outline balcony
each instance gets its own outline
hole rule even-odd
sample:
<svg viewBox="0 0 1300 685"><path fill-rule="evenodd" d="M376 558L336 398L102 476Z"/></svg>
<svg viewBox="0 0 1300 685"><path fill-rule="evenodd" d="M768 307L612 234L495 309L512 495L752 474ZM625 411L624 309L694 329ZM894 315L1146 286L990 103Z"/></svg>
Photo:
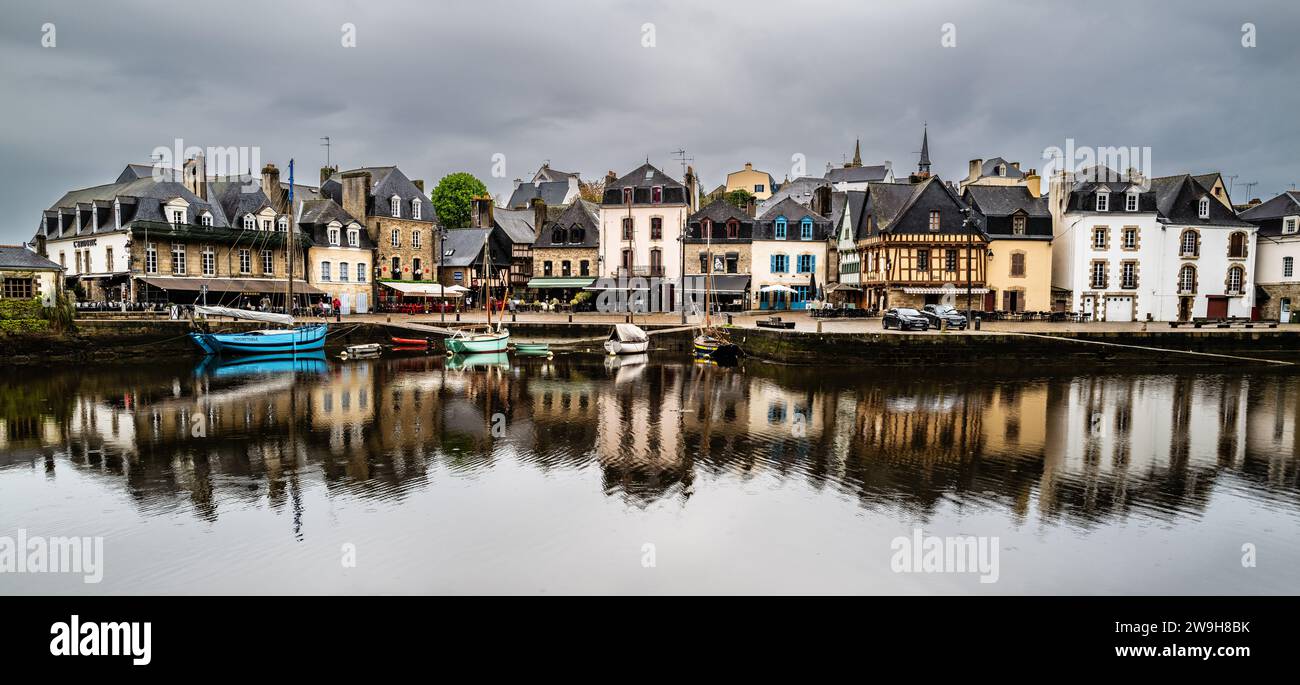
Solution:
<svg viewBox="0 0 1300 685"><path fill-rule="evenodd" d="M614 274L618 277L662 277L666 274L663 265L633 265L630 269L627 267L619 267Z"/></svg>

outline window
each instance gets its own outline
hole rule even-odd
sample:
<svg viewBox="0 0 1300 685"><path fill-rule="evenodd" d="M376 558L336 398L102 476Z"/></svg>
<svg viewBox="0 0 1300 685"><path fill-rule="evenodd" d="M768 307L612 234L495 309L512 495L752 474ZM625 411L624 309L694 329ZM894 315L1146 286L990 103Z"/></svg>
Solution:
<svg viewBox="0 0 1300 685"><path fill-rule="evenodd" d="M30 299L35 297L35 292L32 278L5 278L3 282L3 287L2 296L6 298Z"/></svg>
<svg viewBox="0 0 1300 685"><path fill-rule="evenodd" d="M215 275L215 256L213 250L210 246L205 246L201 252L201 268L203 276L211 277ZM243 258L247 250L241 251L241 265L242 267Z"/></svg>
<svg viewBox="0 0 1300 685"><path fill-rule="evenodd" d="M274 274L274 260L272 250L261 250L261 255L263 274L267 276Z"/></svg>
<svg viewBox="0 0 1300 685"><path fill-rule="evenodd" d="M651 188L651 195L652 203L657 204L662 203L663 189L661 186L656 186Z"/></svg>
<svg viewBox="0 0 1300 685"><path fill-rule="evenodd" d="M328 241L329 245L334 246L339 245L339 229L335 228L328 228Z"/></svg>
<svg viewBox="0 0 1300 685"><path fill-rule="evenodd" d="M338 272L340 282L348 282L350 277L350 264L347 262L340 262Z"/></svg>
<svg viewBox="0 0 1300 685"><path fill-rule="evenodd" d="M566 277L571 276L571 261L567 260L561 261L561 276Z"/></svg>
<svg viewBox="0 0 1300 685"><path fill-rule="evenodd" d="M622 189L623 203L629 205L633 203L633 187L626 187Z"/></svg>
<svg viewBox="0 0 1300 685"><path fill-rule="evenodd" d="M816 255L799 255L797 259L797 273L811 273L815 271Z"/></svg>
<svg viewBox="0 0 1300 685"><path fill-rule="evenodd" d="M267 219L262 221L262 230L269 232L272 230L272 224L271 220Z"/></svg>
<svg viewBox="0 0 1300 685"><path fill-rule="evenodd" d="M1294 218L1289 218L1284 221L1283 234L1293 234L1297 233L1297 220Z"/></svg>
<svg viewBox="0 0 1300 685"><path fill-rule="evenodd" d="M569 230L568 235L568 243L580 245L585 241L585 229L574 224Z"/></svg>
<svg viewBox="0 0 1300 685"><path fill-rule="evenodd" d="M627 273L631 272L633 264L633 254L631 249L622 249L621 258L622 269Z"/></svg>
<svg viewBox="0 0 1300 685"><path fill-rule="evenodd" d="M543 275L547 277L552 276L553 272L553 262L549 260L543 262Z"/></svg>
<svg viewBox="0 0 1300 685"><path fill-rule="evenodd" d="M348 245L351 247L359 247L359 230L354 228L348 230L347 235Z"/></svg>
<svg viewBox="0 0 1300 685"><path fill-rule="evenodd" d="M1093 262L1092 267L1091 287L1095 289L1105 289L1107 286L1107 262Z"/></svg>
<svg viewBox="0 0 1300 685"><path fill-rule="evenodd" d="M356 266L356 281L363 284L367 279L367 272L368 268L366 263L358 263Z"/></svg>
<svg viewBox="0 0 1300 685"><path fill-rule="evenodd" d="M1244 269L1239 266L1234 266L1229 269L1227 283L1227 294L1242 294L1243 290L1244 276Z"/></svg>
<svg viewBox="0 0 1300 685"><path fill-rule="evenodd" d="M930 254L928 250L923 249L917 252L917 270L923 272L928 272L929 268L929 260Z"/></svg>
<svg viewBox="0 0 1300 685"><path fill-rule="evenodd" d="M412 219L421 219L421 202L418 198L411 201L412 209Z"/></svg>
<svg viewBox="0 0 1300 685"><path fill-rule="evenodd" d="M400 229L392 229L391 234L391 247L400 247Z"/></svg>
<svg viewBox="0 0 1300 685"><path fill-rule="evenodd" d="M771 263L770 265L772 273L787 273L789 269L788 260L788 256L783 254L775 254L771 256Z"/></svg>
<svg viewBox="0 0 1300 685"><path fill-rule="evenodd" d="M415 280L422 280L423 271L422 268L422 262L421 258L413 258L412 263L412 272Z"/></svg>
<svg viewBox="0 0 1300 685"><path fill-rule="evenodd" d="M760 193L764 192L765 186L764 184L755 184L753 187L753 193Z"/></svg>
<svg viewBox="0 0 1300 685"><path fill-rule="evenodd" d="M1010 275L1013 277L1024 277L1026 274L1026 257L1025 253L1019 252L1015 252L1011 254L1010 267Z"/></svg>
<svg viewBox="0 0 1300 685"><path fill-rule="evenodd" d="M663 232L662 227L663 223L663 219L659 217L654 217L650 219L651 225L651 240L662 240L663 236Z"/></svg>
<svg viewBox="0 0 1300 685"><path fill-rule="evenodd" d="M1196 290L1196 275L1195 268L1191 265L1184 265L1180 270L1178 280L1178 291L1181 293L1194 293Z"/></svg>
<svg viewBox="0 0 1300 685"><path fill-rule="evenodd" d="M82 252L79 250L75 252L75 259L76 269L77 273L83 273L83 263Z"/></svg>
<svg viewBox="0 0 1300 685"><path fill-rule="evenodd" d="M811 240L813 236L813 223L811 219L806 217L801 221L800 234L801 240Z"/></svg>
<svg viewBox="0 0 1300 685"><path fill-rule="evenodd" d="M1137 263L1130 261L1122 263L1121 272L1121 287L1125 289L1137 289Z"/></svg>
<svg viewBox="0 0 1300 685"><path fill-rule="evenodd" d="M738 273L738 269L739 253L728 253L725 258L726 268L726 272L733 274Z"/></svg>
<svg viewBox="0 0 1300 685"><path fill-rule="evenodd" d="M327 262L321 262L320 267L320 278L322 282L327 282L331 281L331 263L326 261Z"/></svg>
<svg viewBox="0 0 1300 685"><path fill-rule="evenodd" d="M929 231L936 232L940 230L940 212L937 210L932 210L929 215Z"/></svg>
<svg viewBox="0 0 1300 685"><path fill-rule="evenodd" d="M662 250L658 248L650 249L650 260L651 276L663 276L663 269Z"/></svg>
<svg viewBox="0 0 1300 685"><path fill-rule="evenodd" d="M400 212L401 204L400 198L397 196L393 196L390 200L390 213L392 217L400 218L401 216Z"/></svg>
<svg viewBox="0 0 1300 685"><path fill-rule="evenodd" d="M705 252L700 252L698 256L700 265L700 273L707 273L709 270L709 254Z"/></svg>
<svg viewBox="0 0 1300 685"><path fill-rule="evenodd" d="M401 273L401 258L397 256L391 257L391 268L390 277L395 278L399 278Z"/></svg>
<svg viewBox="0 0 1300 685"><path fill-rule="evenodd" d="M1095 227L1093 230L1093 238L1092 242L1094 250L1105 250L1107 247L1107 227Z"/></svg>
<svg viewBox="0 0 1300 685"><path fill-rule="evenodd" d="M785 217L778 217L775 222L774 227L774 238L778 240L784 240L787 236L787 229L788 225Z"/></svg>
<svg viewBox="0 0 1300 685"><path fill-rule="evenodd" d="M954 272L957 270L958 256L958 250L954 249L945 249L945 271Z"/></svg>
<svg viewBox="0 0 1300 685"><path fill-rule="evenodd" d="M421 231L417 230L413 230L411 237L412 238L411 243L412 248L417 249L421 248Z"/></svg>
<svg viewBox="0 0 1300 685"><path fill-rule="evenodd" d="M1138 228L1133 226L1128 226L1123 229L1123 249L1129 250L1133 250L1137 249L1137 238Z"/></svg>
<svg viewBox="0 0 1300 685"><path fill-rule="evenodd" d="M1023 215L1018 215L1013 218L1012 234L1020 236L1025 235L1026 231L1026 217Z"/></svg>
<svg viewBox="0 0 1300 685"><path fill-rule="evenodd" d="M590 264L589 260L581 260L579 263L580 271L580 275L585 277L590 275Z"/></svg>
<svg viewBox="0 0 1300 685"><path fill-rule="evenodd" d="M1198 216L1203 219L1209 218L1210 202L1208 198L1202 197L1198 204Z"/></svg>
<svg viewBox="0 0 1300 685"><path fill-rule="evenodd" d="M172 249L172 273L175 275L184 275L186 272L186 254L184 245L180 244L173 244Z"/></svg>
<svg viewBox="0 0 1300 685"><path fill-rule="evenodd" d="M1235 232L1230 236L1229 245L1229 258L1246 258L1247 236L1245 232Z"/></svg>
<svg viewBox="0 0 1300 685"><path fill-rule="evenodd" d="M1101 212L1108 211L1109 201L1109 192L1099 192L1096 197L1096 211Z"/></svg>
<svg viewBox="0 0 1300 685"><path fill-rule="evenodd" d="M207 227L212 227L213 223L212 215L205 212L201 217L201 225Z"/></svg>
<svg viewBox="0 0 1300 685"><path fill-rule="evenodd" d="M146 246L145 257L146 255L146 273L157 273L158 267L158 256L156 247L151 243ZM63 259L62 252L59 259L62 264Z"/></svg>
<svg viewBox="0 0 1300 685"><path fill-rule="evenodd" d="M113 250L110 246L105 249L105 271L110 272L114 272L113 254Z"/></svg>
<svg viewBox="0 0 1300 685"><path fill-rule="evenodd" d="M280 217L277 223L277 231L282 232L287 232L288 228L288 220L284 217Z"/></svg>
<svg viewBox="0 0 1300 685"><path fill-rule="evenodd" d="M622 219L622 240L633 240L633 219L630 217L626 217Z"/></svg>
<svg viewBox="0 0 1300 685"><path fill-rule="evenodd" d="M1294 257L1288 256L1283 258L1283 276L1287 278L1293 277L1294 269Z"/></svg>
<svg viewBox="0 0 1300 685"><path fill-rule="evenodd" d="M1139 195L1136 191L1132 191L1126 194L1126 211L1133 212L1138 210L1138 203Z"/></svg>
<svg viewBox="0 0 1300 685"><path fill-rule="evenodd" d="M726 228L728 239L739 239L739 221L732 219L727 222Z"/></svg>
<svg viewBox="0 0 1300 685"><path fill-rule="evenodd" d="M59 262L60 266L65 267L67 266L66 261L66 253L60 250L59 255Z"/></svg>
<svg viewBox="0 0 1300 685"><path fill-rule="evenodd" d="M1189 230L1183 232L1180 242L1180 255L1184 257L1196 257L1199 253L1199 235L1194 231Z"/></svg>
<svg viewBox="0 0 1300 685"><path fill-rule="evenodd" d="M242 224L244 230L254 230L256 226L254 218L251 214L245 214Z"/></svg>
<svg viewBox="0 0 1300 685"><path fill-rule="evenodd" d="M172 224L184 224L184 210L172 210Z"/></svg>
<svg viewBox="0 0 1300 685"><path fill-rule="evenodd" d="M565 240L565 233L564 229L558 227L553 229L551 239L552 244L557 245L563 244Z"/></svg>

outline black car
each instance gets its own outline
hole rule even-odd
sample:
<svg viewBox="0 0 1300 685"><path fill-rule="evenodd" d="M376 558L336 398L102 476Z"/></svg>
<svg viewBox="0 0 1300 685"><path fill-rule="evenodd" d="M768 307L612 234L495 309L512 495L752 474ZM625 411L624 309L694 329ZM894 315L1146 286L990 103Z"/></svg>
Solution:
<svg viewBox="0 0 1300 685"><path fill-rule="evenodd" d="M901 330L919 330L924 331L929 329L930 325L927 319L917 310L909 308L891 308L884 313L882 324L885 329L894 328Z"/></svg>
<svg viewBox="0 0 1300 685"><path fill-rule="evenodd" d="M946 321L948 328L965 330L969 326L967 317L950 305L939 305L931 304L925 306L922 313L932 327L941 328L942 322Z"/></svg>

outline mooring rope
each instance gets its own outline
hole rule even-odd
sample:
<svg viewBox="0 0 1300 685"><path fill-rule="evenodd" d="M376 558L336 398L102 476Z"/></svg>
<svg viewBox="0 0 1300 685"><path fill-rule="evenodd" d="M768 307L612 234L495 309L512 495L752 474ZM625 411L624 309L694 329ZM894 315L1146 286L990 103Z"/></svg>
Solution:
<svg viewBox="0 0 1300 685"><path fill-rule="evenodd" d="M1176 353L1242 361L1260 362L1277 365L1294 366L1296 362L1247 357L1223 354L1126 344L1090 340L1049 335L1019 332L998 332L1004 334L1059 340L1087 344L1126 348L1165 353Z"/></svg>

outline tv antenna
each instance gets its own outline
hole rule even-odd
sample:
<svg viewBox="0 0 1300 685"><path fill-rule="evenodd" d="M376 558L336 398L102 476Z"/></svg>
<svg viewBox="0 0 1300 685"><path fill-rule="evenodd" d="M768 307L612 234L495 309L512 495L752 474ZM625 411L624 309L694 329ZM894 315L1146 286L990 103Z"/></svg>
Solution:
<svg viewBox="0 0 1300 685"><path fill-rule="evenodd" d="M327 160L326 167L331 167L330 162L330 152L331 140L329 136L325 136L320 138L324 142L320 145L326 148Z"/></svg>
<svg viewBox="0 0 1300 685"><path fill-rule="evenodd" d="M1235 179L1239 177L1239 175L1236 174L1227 176L1229 183L1229 196L1231 196L1233 192L1233 188L1235 183Z"/></svg>
<svg viewBox="0 0 1300 685"><path fill-rule="evenodd" d="M1253 188L1259 184L1256 180L1255 182L1244 182L1243 185L1246 189L1246 201L1249 202L1252 191Z"/></svg>
<svg viewBox="0 0 1300 685"><path fill-rule="evenodd" d="M694 161L693 157L687 156L687 151L684 149L680 149L670 153L681 163L682 169L682 178L685 179L688 163Z"/></svg>

